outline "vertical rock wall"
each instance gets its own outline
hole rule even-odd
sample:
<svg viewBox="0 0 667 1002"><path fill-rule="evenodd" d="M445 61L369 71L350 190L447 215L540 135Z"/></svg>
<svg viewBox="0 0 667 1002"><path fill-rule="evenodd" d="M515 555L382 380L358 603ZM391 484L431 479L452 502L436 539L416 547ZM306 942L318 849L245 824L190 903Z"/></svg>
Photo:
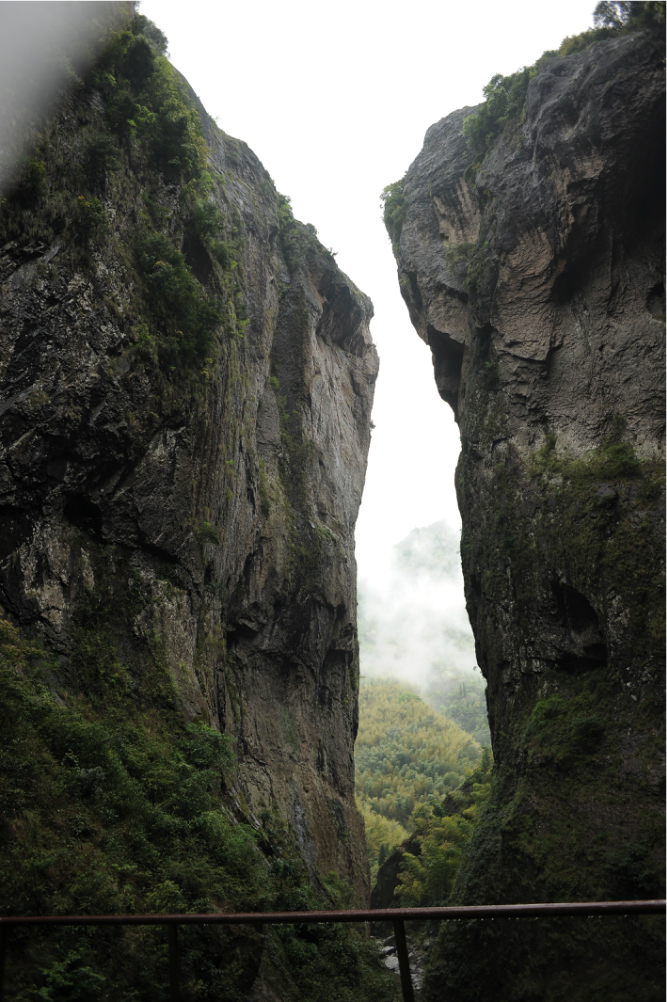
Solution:
<svg viewBox="0 0 667 1002"><path fill-rule="evenodd" d="M352 885L354 902L364 905L369 889L363 825L353 800L353 744L356 732L358 671L354 529L364 481L377 357L368 330L372 304L339 269L311 228L296 223L265 170L246 145L223 134L199 106L207 162L197 174L159 152L167 129L183 131L182 149L196 152L197 129L170 111L156 133L149 109L118 112L120 80L103 74L74 92L41 135L35 162L5 208L1 245L0 366L0 598L6 613L60 656L54 686L90 694L103 706L106 680L86 678L80 648L82 617L94 608L137 692L155 670L168 680L187 719L203 721L232 737L238 766L226 794L238 819L260 830L262 814L279 817L308 867L314 888L330 870ZM187 330L173 330L168 351L161 340L170 323L166 281L187 281L178 270L180 260L197 280L196 300L213 302L222 316L205 351L186 353ZM131 41L124 71L135 94L154 64L148 41ZM165 234L164 260L149 260L145 232ZM187 89L174 75L167 86Z"/></svg>
<svg viewBox="0 0 667 1002"><path fill-rule="evenodd" d="M640 33L597 43L585 53L548 60L530 82L524 113L507 127L477 168L461 130L469 107L434 124L404 181L405 216L397 252L401 290L418 333L431 346L437 390L453 408L461 429L462 451L456 476L463 527L461 548L468 608L485 677L496 767L492 803L479 827L454 894L458 902L476 903L622 899L660 896L663 891L664 517L664 52L652 37ZM434 951L429 997L440 999L443 983L461 999L660 998L655 921L638 922L532 924L452 930Z"/></svg>

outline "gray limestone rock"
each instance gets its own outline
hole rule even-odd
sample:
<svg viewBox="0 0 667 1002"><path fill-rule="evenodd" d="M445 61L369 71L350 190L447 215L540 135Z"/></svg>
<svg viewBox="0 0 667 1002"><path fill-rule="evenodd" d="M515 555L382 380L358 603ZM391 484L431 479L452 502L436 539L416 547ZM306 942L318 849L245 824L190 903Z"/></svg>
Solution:
<svg viewBox="0 0 667 1002"><path fill-rule="evenodd" d="M48 186L29 213L31 225L0 241L0 383L0 602L10 617L61 656L62 683L88 691L73 667L73 625L92 602L101 604L116 646L136 683L156 660L171 680L186 718L205 722L231 736L239 767L228 800L238 819L257 828L262 811L281 817L317 888L332 870L351 885L355 903L365 906L370 890L363 825L353 797L353 747L357 726L358 663L354 529L364 482L378 358L368 329L373 307L318 242L314 229L293 221L263 166L245 144L223 134L196 101L207 146L208 206L215 210L225 259L223 317L208 352L192 361L163 354L159 331L144 309L134 249L148 218L159 219L205 293L213 296L212 257L203 252L189 221L194 195L157 172L142 144L130 137L98 198L109 223L96 239L86 239L67 218L50 244L28 232L53 229L39 209L62 174L74 189L65 193L76 211L84 144L97 134L108 135L109 97L83 91L68 99L41 139Z"/></svg>
<svg viewBox="0 0 667 1002"><path fill-rule="evenodd" d="M431 346L437 391L453 408L461 430L462 449L456 480L463 525L461 549L468 609L485 678L496 767L493 793L454 892L457 902L478 903L640 898L662 895L662 728L664 689L664 223L664 50L645 32L598 42L584 53L546 60L530 82L523 113L509 124L477 165L461 131L468 107L432 126L403 183L406 213L397 253L400 287L418 334ZM626 997L626 989L649 1000L661 994L653 965L656 928L611 922L577 925L452 929L442 936L425 983L428 997L440 999L443 984L460 999Z"/></svg>

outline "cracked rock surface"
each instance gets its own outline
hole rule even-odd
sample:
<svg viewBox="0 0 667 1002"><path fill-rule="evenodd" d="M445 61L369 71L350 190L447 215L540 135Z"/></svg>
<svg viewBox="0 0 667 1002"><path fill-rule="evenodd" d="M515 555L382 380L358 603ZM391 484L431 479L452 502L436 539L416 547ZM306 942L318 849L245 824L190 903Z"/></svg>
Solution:
<svg viewBox="0 0 667 1002"><path fill-rule="evenodd" d="M377 359L369 332L372 304L338 268L310 229L294 222L288 259L274 183L248 146L222 133L198 106L208 147L209 203L220 215L219 239L235 249L236 304L207 357L195 365L165 364L141 320L132 250L146 205L176 237L185 230L184 254L206 291L208 259L187 243L186 211L176 186L161 182L136 141L99 196L109 221L106 235L85 245L69 228L51 242L26 233L0 242L0 602L14 621L43 640L60 658L62 684L79 685L72 666L73 625L92 602L103 604L114 642L132 678L139 679L149 658L167 671L187 719L207 722L232 737L239 770L228 797L238 819L257 828L262 811L275 812L285 823L317 888L322 875L335 871L352 886L356 904L366 905L369 879L363 825L353 798L353 745L357 727L358 663L354 529L364 483ZM84 92L69 99L50 128L44 185L53 187L56 166L76 183L83 142L106 128L104 99ZM130 618L125 615L128 593L134 596ZM29 224L39 231L38 205Z"/></svg>

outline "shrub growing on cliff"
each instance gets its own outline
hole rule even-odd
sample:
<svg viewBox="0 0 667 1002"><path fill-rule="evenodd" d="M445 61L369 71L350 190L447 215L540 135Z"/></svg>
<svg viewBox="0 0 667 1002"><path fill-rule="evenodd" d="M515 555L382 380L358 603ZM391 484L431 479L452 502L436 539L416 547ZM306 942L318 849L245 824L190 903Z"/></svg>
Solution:
<svg viewBox="0 0 667 1002"><path fill-rule="evenodd" d="M198 198L193 202L185 228L185 248L186 256L200 279L205 282L213 277L212 259L217 261L223 271L235 270L234 248L219 238L224 228L224 220L218 207L204 198Z"/></svg>
<svg viewBox="0 0 667 1002"><path fill-rule="evenodd" d="M603 0L596 7L593 15L595 28L564 39L558 49L546 51L532 66L523 68L508 76L496 74L483 89L484 103L463 121L463 132L475 154L475 162L479 163L508 123L518 117L523 110L529 82L546 59L565 56L588 49L595 42L618 33L650 29L657 32L664 32L665 14L665 4L650 2L607 2Z"/></svg>
<svg viewBox="0 0 667 1002"><path fill-rule="evenodd" d="M481 108L463 120L463 132L472 148L479 153L488 150L509 120L519 114L523 107L530 79L536 73L535 68L524 68L508 76L496 74L483 89L485 101Z"/></svg>
<svg viewBox="0 0 667 1002"><path fill-rule="evenodd" d="M108 594L80 621L74 635L72 686L59 681L60 664L6 621L0 618L0 682L5 716L0 743L0 794L5 822L0 829L0 899L3 914L28 914L306 910L327 904L313 893L303 861L295 855L286 826L266 812L259 832L232 817L225 804L224 787L233 778L234 763L229 740L211 727L185 722L171 678L157 660L147 657L142 680L133 679L118 657L107 620L123 607ZM264 955L291 979L290 998L307 1002L319 998L322 984L331 986L330 998L346 1002L394 1002L393 980L381 971L375 950L349 928L318 930L287 925L262 937L252 931L186 926L179 934L183 996L208 1002L221 998L243 999ZM124 998L145 1002L166 993L168 975L164 934L160 929L138 928L14 932L10 946L6 990L15 1002L40 999L52 1002L91 997L103 1002ZM345 904L346 888L331 874L325 881L333 899ZM140 581L131 578L129 616L140 607Z"/></svg>
<svg viewBox="0 0 667 1002"><path fill-rule="evenodd" d="M125 31L120 32L96 73L98 83L111 92L107 110L108 121L115 132L127 142L134 138L146 146L156 167L171 182L195 179L206 166L206 149L197 112L184 96L182 80L160 51L163 45L155 41L154 32L147 38L144 33L151 26L145 17L136 16Z"/></svg>
<svg viewBox="0 0 667 1002"><path fill-rule="evenodd" d="M92 190L104 190L108 177L117 168L117 149L113 136L101 134L92 138L87 145L83 159L83 167L85 178Z"/></svg>
<svg viewBox="0 0 667 1002"><path fill-rule="evenodd" d="M252 831L227 819L220 802L222 776L233 767L226 737L204 725L188 725L168 704L159 709L142 703L109 644L99 669L104 673L104 698L96 704L59 685L59 696L52 694L54 664L40 647L25 640L13 626L0 619L0 678L6 716L2 742L0 784L6 822L1 837L0 895L6 911L33 914L73 912L121 912L150 910L205 910L232 901L236 907L258 907L264 894L265 868ZM117 966L113 990L118 998L124 985L142 991L165 980L160 938L139 930L108 939L93 932L80 938L76 959L71 953L71 934L19 937L18 947L33 969L32 983L40 998L60 998L56 991L85 968L95 971L101 984L110 963ZM99 643L86 643L83 670L91 671L100 651ZM14 984L17 999L32 998Z"/></svg>
<svg viewBox="0 0 667 1002"><path fill-rule="evenodd" d="M76 200L76 206L78 218L77 223L78 234L85 243L95 237L103 237L108 230L109 224L108 217L103 205L96 197L88 199L83 196L79 196Z"/></svg>
<svg viewBox="0 0 667 1002"><path fill-rule="evenodd" d="M665 24L665 2L608 2L608 0L601 0L596 6L593 15L595 28L611 28L619 31L623 30L634 31L645 29L658 29Z"/></svg>
<svg viewBox="0 0 667 1002"><path fill-rule="evenodd" d="M170 356L180 357L188 363L209 354L215 328L222 322L222 316L217 307L206 297L188 268L181 252L174 248L168 238L160 233L145 231L138 236L136 247L136 258L143 279L147 303L154 318L164 331L165 337L161 348Z"/></svg>
<svg viewBox="0 0 667 1002"><path fill-rule="evenodd" d="M73 100L85 106L84 142L76 118L44 125L39 144L13 192L0 204L0 226L7 239L34 239L48 246L59 241L57 267L99 273L98 264L104 264L103 294L96 298L126 330L143 333L130 344L133 356L152 368L158 358L169 382L189 381L195 396L216 369L211 367L217 354L216 329L240 338L247 322L243 269L238 267L243 248L242 228L235 210L228 210L218 182L205 170L207 149L196 109L183 81L163 56L164 37L138 14L112 35L105 52ZM117 212L107 213L106 205L115 205ZM133 290L127 298L120 289Z"/></svg>
<svg viewBox="0 0 667 1002"><path fill-rule="evenodd" d="M404 178L385 187L380 195L383 212L383 220L391 241L394 254L397 255L400 237L407 210L403 189Z"/></svg>
<svg viewBox="0 0 667 1002"><path fill-rule="evenodd" d="M301 224L294 218L290 197L277 193L278 236L282 252L289 271L293 272L300 258L310 253L314 253L324 258L329 263L334 263L335 254L329 249L324 247L318 239L316 228L311 224Z"/></svg>
<svg viewBox="0 0 667 1002"><path fill-rule="evenodd" d="M45 164L40 160L33 158L27 164L14 187L14 196L22 207L29 208L35 204L39 197L45 190L45 177L46 171Z"/></svg>

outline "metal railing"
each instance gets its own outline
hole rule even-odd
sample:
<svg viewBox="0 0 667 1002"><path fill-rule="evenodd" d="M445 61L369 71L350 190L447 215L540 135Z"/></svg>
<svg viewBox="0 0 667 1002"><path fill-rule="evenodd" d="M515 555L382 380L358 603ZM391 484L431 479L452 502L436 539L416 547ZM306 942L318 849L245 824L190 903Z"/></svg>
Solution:
<svg viewBox="0 0 667 1002"><path fill-rule="evenodd" d="M259 913L228 913L80 916L0 916L0 1002L3 998L4 970L8 936L12 928L17 926L116 925L164 925L168 927L170 1002L180 1002L180 989L178 943L178 925L213 924L248 924L252 925L348 922L393 922L401 983L404 1002L414 1002L414 997L405 931L405 921L482 919L621 915L666 913L666 900L654 900L499 905L295 912Z"/></svg>

